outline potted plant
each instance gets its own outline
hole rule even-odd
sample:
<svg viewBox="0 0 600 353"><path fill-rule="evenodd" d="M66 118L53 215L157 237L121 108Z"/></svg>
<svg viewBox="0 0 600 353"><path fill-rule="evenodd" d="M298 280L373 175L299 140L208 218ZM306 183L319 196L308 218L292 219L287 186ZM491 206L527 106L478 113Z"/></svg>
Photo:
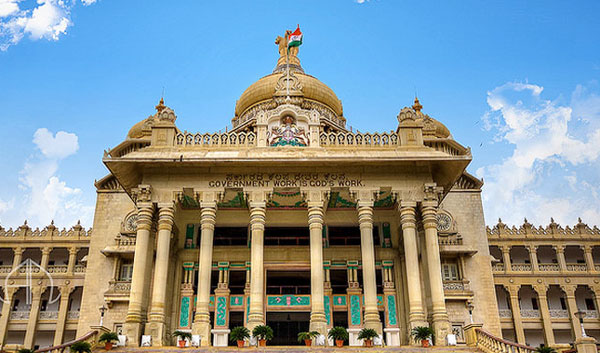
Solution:
<svg viewBox="0 0 600 353"><path fill-rule="evenodd" d="M312 340L314 338L318 336L320 332L316 331L311 331L309 332L302 332L298 333L298 341L300 342L304 341L305 345L307 346L311 346Z"/></svg>
<svg viewBox="0 0 600 353"><path fill-rule="evenodd" d="M370 328L364 328L359 332L358 339L364 340L364 345L367 347L372 347L373 345L373 338L379 336L375 330Z"/></svg>
<svg viewBox="0 0 600 353"><path fill-rule="evenodd" d="M329 330L328 334L328 338L335 340L336 346L339 347L343 347L344 341L348 339L348 333L345 327L336 326Z"/></svg>
<svg viewBox="0 0 600 353"><path fill-rule="evenodd" d="M426 326L416 326L418 327L414 327L411 331L411 335L416 342L420 341L423 348L424 347L429 347L429 338L432 338L434 333L432 329L430 327Z"/></svg>
<svg viewBox="0 0 600 353"><path fill-rule="evenodd" d="M173 335L177 337L178 341L178 347L180 348L184 348L186 343L185 339L190 340L191 340L192 336L190 332L180 331L181 330L177 330L173 332Z"/></svg>
<svg viewBox="0 0 600 353"><path fill-rule="evenodd" d="M250 331L245 327L241 326L237 326L232 329L229 335L230 342L231 341L236 341L237 343L238 348L243 348L244 346L244 341L250 337Z"/></svg>
<svg viewBox="0 0 600 353"><path fill-rule="evenodd" d="M111 350L113 346L113 341L118 341L118 335L114 332L104 332L100 337L98 341L100 342L104 342L105 344L105 350Z"/></svg>
<svg viewBox="0 0 600 353"><path fill-rule="evenodd" d="M273 337L273 329L266 325L260 325L255 327L252 331L252 335L258 339L259 345L260 346L266 346L267 341L272 339Z"/></svg>
<svg viewBox="0 0 600 353"><path fill-rule="evenodd" d="M553 348L549 346L543 346L541 345L535 349L535 352L538 353L557 353L556 349Z"/></svg>
<svg viewBox="0 0 600 353"><path fill-rule="evenodd" d="M78 341L80 342L76 342L71 345L70 346L70 352L73 353L91 353L91 347L90 343L83 341Z"/></svg>

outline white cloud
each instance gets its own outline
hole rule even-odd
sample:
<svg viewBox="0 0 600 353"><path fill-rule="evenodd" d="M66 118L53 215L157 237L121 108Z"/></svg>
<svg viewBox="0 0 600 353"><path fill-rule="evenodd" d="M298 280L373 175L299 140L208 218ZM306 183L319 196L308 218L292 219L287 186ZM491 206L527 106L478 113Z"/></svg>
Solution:
<svg viewBox="0 0 600 353"><path fill-rule="evenodd" d="M74 154L79 148L77 135L61 131L57 132L55 136L45 128L40 128L35 132L33 141L40 150L46 157L62 159Z"/></svg>
<svg viewBox="0 0 600 353"><path fill-rule="evenodd" d="M499 216L506 223L520 224L525 216L533 223L546 224L551 216L559 222L573 225L579 215L588 223L600 224L600 203L598 197L600 189L597 170L600 170L600 125L589 123L594 111L600 117L600 98L579 85L572 96L572 104L564 105L542 98L543 87L526 83L508 83L488 92L487 100L490 110L484 117L486 128L496 133L495 141L506 145L512 154L500 163L486 166L477 170L477 175L485 178L484 195L487 223L494 223Z"/></svg>
<svg viewBox="0 0 600 353"><path fill-rule="evenodd" d="M355 3L362 4L369 1L370 0L354 0L357 2Z"/></svg>
<svg viewBox="0 0 600 353"><path fill-rule="evenodd" d="M71 16L71 10L78 1L72 0L37 0L32 8L27 9L23 8L17 4L23 0L0 0L0 50L5 51L12 45L19 43L26 34L30 39L35 40L45 39L49 40L56 41L63 35L66 34L68 28L72 25ZM80 0L84 6L88 6L96 2L96 0Z"/></svg>

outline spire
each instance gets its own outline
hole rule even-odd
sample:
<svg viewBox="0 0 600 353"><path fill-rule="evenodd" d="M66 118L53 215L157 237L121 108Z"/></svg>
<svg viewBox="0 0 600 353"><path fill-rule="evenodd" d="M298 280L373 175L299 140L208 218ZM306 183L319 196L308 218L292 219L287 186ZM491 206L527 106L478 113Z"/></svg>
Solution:
<svg viewBox="0 0 600 353"><path fill-rule="evenodd" d="M412 107L416 112L420 112L423 107L420 103L418 97L415 96L415 98L414 103Z"/></svg>
<svg viewBox="0 0 600 353"><path fill-rule="evenodd" d="M167 107L164 104L164 100L162 96L161 98L158 105L155 106L155 110L156 109L158 114L159 114Z"/></svg>

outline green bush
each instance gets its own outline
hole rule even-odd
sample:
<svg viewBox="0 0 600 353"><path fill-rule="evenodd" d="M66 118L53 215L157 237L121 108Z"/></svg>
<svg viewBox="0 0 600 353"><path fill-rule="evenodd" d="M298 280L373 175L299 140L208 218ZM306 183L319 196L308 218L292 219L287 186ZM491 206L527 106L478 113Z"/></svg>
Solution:
<svg viewBox="0 0 600 353"><path fill-rule="evenodd" d="M373 329L368 328L364 328L359 332L358 339L363 340L371 340L375 337L377 337L379 336L375 330Z"/></svg>
<svg viewBox="0 0 600 353"><path fill-rule="evenodd" d="M273 329L266 325L260 325L255 327L252 331L252 335L258 339L263 339L268 341L272 339L273 339Z"/></svg>
<svg viewBox="0 0 600 353"><path fill-rule="evenodd" d="M118 341L118 337L117 333L113 332L104 332L100 337L98 341L101 342L109 342Z"/></svg>
<svg viewBox="0 0 600 353"><path fill-rule="evenodd" d="M553 348L548 346L543 346L539 345L541 346L537 347L535 351L538 353L557 353L556 349Z"/></svg>
<svg viewBox="0 0 600 353"><path fill-rule="evenodd" d="M328 338L335 340L348 340L349 335L346 329L346 328L337 326L339 327L334 327L330 330L328 334Z"/></svg>
<svg viewBox="0 0 600 353"><path fill-rule="evenodd" d="M316 337L320 334L318 331L312 331L310 332L302 332L298 333L298 340L299 342L303 342L305 340L310 340Z"/></svg>
<svg viewBox="0 0 600 353"><path fill-rule="evenodd" d="M250 337L250 331L245 327L241 326L237 326L232 329L229 336L230 341L233 341L244 340Z"/></svg>
<svg viewBox="0 0 600 353"><path fill-rule="evenodd" d="M411 331L411 335L416 342L418 342L424 340L428 340L428 339L433 337L434 333L433 331L430 327L426 326L416 326L418 327L414 327Z"/></svg>
<svg viewBox="0 0 600 353"><path fill-rule="evenodd" d="M83 341L79 342L77 342L73 343L70 347L70 352L75 353L91 353L91 347L90 343Z"/></svg>
<svg viewBox="0 0 600 353"><path fill-rule="evenodd" d="M190 332L180 331L181 330L177 330L172 333L173 336L179 337L180 340L185 340L186 338L191 341L192 335Z"/></svg>

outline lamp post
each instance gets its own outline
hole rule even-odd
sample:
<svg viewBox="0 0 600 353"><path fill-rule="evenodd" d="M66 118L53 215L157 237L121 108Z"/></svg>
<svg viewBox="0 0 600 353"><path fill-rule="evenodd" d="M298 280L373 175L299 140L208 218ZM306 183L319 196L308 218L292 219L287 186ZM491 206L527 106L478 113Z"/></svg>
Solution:
<svg viewBox="0 0 600 353"><path fill-rule="evenodd" d="M473 313L474 307L473 303L469 301L468 303L467 301L467 308L469 313L470 323L471 324L473 324L474 323L473 318Z"/></svg>
<svg viewBox="0 0 600 353"><path fill-rule="evenodd" d="M584 317L585 319L586 313L580 310L574 313L575 317L579 319L580 325L581 327L582 337L587 337L584 327L583 321Z"/></svg>
<svg viewBox="0 0 600 353"><path fill-rule="evenodd" d="M104 304L99 308L99 310L101 315L100 320L100 326L103 326L103 321L104 315L107 309Z"/></svg>

